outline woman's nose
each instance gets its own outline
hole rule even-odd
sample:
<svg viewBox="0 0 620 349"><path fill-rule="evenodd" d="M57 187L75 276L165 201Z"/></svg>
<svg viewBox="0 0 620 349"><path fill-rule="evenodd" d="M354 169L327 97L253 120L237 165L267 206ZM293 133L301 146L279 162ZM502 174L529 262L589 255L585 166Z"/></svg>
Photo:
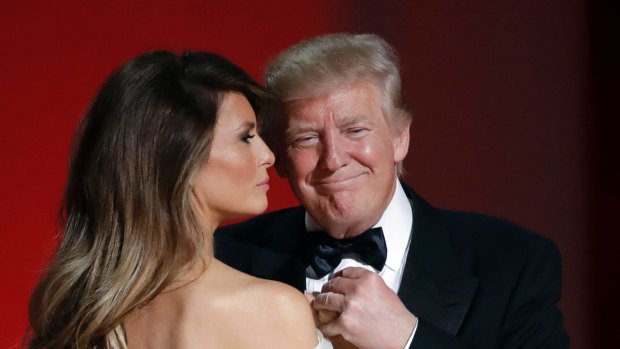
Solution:
<svg viewBox="0 0 620 349"><path fill-rule="evenodd" d="M260 136L259 137L259 142L261 147L261 151L260 149L261 154L259 158L259 166L263 166L270 167L274 164L275 160L275 156Z"/></svg>

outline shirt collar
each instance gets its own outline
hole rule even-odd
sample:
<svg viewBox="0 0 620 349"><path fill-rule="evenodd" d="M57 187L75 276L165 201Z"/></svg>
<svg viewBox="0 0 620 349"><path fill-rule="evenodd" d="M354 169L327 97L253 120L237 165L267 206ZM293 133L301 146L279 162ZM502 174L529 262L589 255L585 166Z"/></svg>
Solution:
<svg viewBox="0 0 620 349"><path fill-rule="evenodd" d="M395 192L391 200L383 214L379 220L373 227L381 227L384 233L388 254L387 252L386 266L394 271L400 268L409 243L413 221L412 208L408 199L400 182L396 178ZM305 226L308 231L312 231L323 230L317 223L306 210L305 219Z"/></svg>

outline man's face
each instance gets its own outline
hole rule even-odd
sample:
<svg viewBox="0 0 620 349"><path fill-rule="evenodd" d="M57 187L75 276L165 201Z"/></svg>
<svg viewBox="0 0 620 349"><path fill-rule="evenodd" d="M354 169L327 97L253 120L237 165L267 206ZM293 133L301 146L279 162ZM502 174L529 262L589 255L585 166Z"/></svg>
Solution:
<svg viewBox="0 0 620 349"><path fill-rule="evenodd" d="M339 238L357 235L377 222L391 199L395 188L396 170L395 165L405 157L408 149L409 134L408 127L393 131L389 119L382 108L382 92L374 83L364 81L340 86L322 95L288 103L286 110L289 120L286 135L286 150L282 169L296 195L314 219L333 236Z"/></svg>

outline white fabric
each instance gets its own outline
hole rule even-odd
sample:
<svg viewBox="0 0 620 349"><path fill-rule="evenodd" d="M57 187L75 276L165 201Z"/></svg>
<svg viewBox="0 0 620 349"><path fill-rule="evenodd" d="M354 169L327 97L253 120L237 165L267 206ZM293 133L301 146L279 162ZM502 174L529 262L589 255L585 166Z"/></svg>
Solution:
<svg viewBox="0 0 620 349"><path fill-rule="evenodd" d="M333 346L329 340L325 338L321 332L317 329L317 333L318 343L313 349L333 349Z"/></svg>
<svg viewBox="0 0 620 349"><path fill-rule="evenodd" d="M408 251L411 243L411 234L413 222L412 208L408 199L400 183L396 178L395 192L389 204L381 218L373 227L381 227L384 233L387 249L387 257L385 265L379 274L385 282L388 287L397 293L400 286ZM334 273L348 267L361 267L374 272L378 272L374 268L350 258L343 258L340 264L335 268L333 272L319 279L315 279L310 277L306 277L306 291L311 293L320 292L323 285L332 277ZM305 223L307 231L312 231L323 230L313 218L306 212L305 219ZM417 323L409 339L405 348L409 348L417 329ZM305 275L314 275L312 268L308 267Z"/></svg>

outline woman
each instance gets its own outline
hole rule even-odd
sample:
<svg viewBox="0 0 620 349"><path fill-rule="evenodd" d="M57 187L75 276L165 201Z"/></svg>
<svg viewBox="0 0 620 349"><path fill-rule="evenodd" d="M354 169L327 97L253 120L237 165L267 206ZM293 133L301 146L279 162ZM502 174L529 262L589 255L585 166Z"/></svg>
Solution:
<svg viewBox="0 0 620 349"><path fill-rule="evenodd" d="M266 97L265 91L243 71L222 57L207 53L186 53L182 57L166 52L154 52L137 57L123 66L107 80L82 121L76 135L68 183L61 212L63 231L60 247L32 296L30 307L31 329L30 348L311 348L317 345L317 335L310 309L303 295L286 285L255 278L232 269L213 258L212 233L224 221L262 212L267 208L268 170L275 158L257 133L255 113Z"/></svg>

